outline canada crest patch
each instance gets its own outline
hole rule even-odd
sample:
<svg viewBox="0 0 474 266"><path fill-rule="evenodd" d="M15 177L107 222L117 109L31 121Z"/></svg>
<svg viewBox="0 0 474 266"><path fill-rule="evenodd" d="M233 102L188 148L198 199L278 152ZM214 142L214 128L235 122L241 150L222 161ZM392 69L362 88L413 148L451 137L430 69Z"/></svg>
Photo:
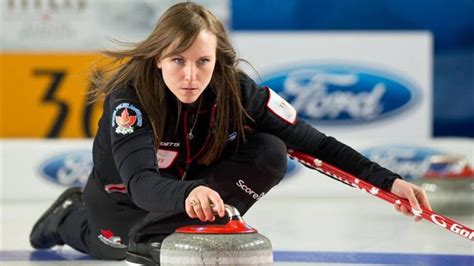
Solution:
<svg viewBox="0 0 474 266"><path fill-rule="evenodd" d="M101 231L99 235L98 236L99 240L105 244L114 248L120 248L122 249L127 247L122 241L120 236L116 236L111 230L105 230L101 229Z"/></svg>
<svg viewBox="0 0 474 266"><path fill-rule="evenodd" d="M115 129L115 133L124 135L133 133L135 127L142 127L142 114L140 110L132 104L128 103L122 103L115 107L112 117L112 125Z"/></svg>

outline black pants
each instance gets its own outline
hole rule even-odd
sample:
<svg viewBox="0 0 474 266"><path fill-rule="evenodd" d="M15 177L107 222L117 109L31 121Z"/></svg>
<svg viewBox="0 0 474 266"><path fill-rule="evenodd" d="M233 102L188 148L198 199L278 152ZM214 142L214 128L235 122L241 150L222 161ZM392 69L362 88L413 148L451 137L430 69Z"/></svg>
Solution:
<svg viewBox="0 0 474 266"><path fill-rule="evenodd" d="M61 237L65 243L78 250L100 259L124 259L126 254L126 245L130 238L137 242L160 241L180 226L202 223L198 219L190 219L184 211L158 213L150 212L128 206L120 205L110 199L102 187L97 185L90 177L84 191L85 208L72 212L60 226L59 231ZM208 186L218 192L225 203L235 206L242 215L259 199L283 178L286 167L286 146L282 141L273 135L262 133L256 133L247 136L247 141L240 144L237 152L226 152L224 157L214 164L204 169L193 178L203 179ZM222 223L223 219L216 219L215 223Z"/></svg>

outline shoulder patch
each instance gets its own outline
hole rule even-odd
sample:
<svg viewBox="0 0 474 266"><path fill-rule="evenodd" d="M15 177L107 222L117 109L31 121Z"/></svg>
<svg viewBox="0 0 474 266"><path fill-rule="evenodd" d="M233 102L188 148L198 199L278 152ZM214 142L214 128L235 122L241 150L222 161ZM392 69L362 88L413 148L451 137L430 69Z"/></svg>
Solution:
<svg viewBox="0 0 474 266"><path fill-rule="evenodd" d="M269 98L267 104L267 108L277 116L286 122L292 124L295 122L297 115L295 108L279 95L269 88L267 88L269 92Z"/></svg>
<svg viewBox="0 0 474 266"><path fill-rule="evenodd" d="M115 128L115 133L124 135L134 133L134 126L141 127L143 120L141 111L133 105L129 103L125 102L118 105L115 108L112 115L112 127Z"/></svg>

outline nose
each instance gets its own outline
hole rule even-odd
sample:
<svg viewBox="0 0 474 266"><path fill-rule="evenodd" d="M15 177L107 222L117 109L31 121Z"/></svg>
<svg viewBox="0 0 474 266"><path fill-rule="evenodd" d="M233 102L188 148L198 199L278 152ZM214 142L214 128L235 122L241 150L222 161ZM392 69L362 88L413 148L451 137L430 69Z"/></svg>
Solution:
<svg viewBox="0 0 474 266"><path fill-rule="evenodd" d="M196 71L197 73L195 66L192 64L188 64L185 68L185 80L188 81L192 81L196 80Z"/></svg>

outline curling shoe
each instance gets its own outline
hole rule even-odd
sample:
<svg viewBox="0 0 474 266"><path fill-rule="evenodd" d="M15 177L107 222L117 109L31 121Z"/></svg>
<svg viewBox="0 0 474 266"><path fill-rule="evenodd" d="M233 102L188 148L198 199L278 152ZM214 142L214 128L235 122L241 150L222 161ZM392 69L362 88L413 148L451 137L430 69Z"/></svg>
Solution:
<svg viewBox="0 0 474 266"><path fill-rule="evenodd" d="M128 250L126 256L126 261L128 265L135 265L156 266L160 266L160 254L161 242L140 243L136 243L131 240L129 241Z"/></svg>
<svg viewBox="0 0 474 266"><path fill-rule="evenodd" d="M58 233L58 226L71 211L82 206L83 206L82 195L82 189L79 187L72 187L63 192L47 211L43 214L35 224L30 234L30 243L33 248L38 249L48 249L58 245L65 245Z"/></svg>

